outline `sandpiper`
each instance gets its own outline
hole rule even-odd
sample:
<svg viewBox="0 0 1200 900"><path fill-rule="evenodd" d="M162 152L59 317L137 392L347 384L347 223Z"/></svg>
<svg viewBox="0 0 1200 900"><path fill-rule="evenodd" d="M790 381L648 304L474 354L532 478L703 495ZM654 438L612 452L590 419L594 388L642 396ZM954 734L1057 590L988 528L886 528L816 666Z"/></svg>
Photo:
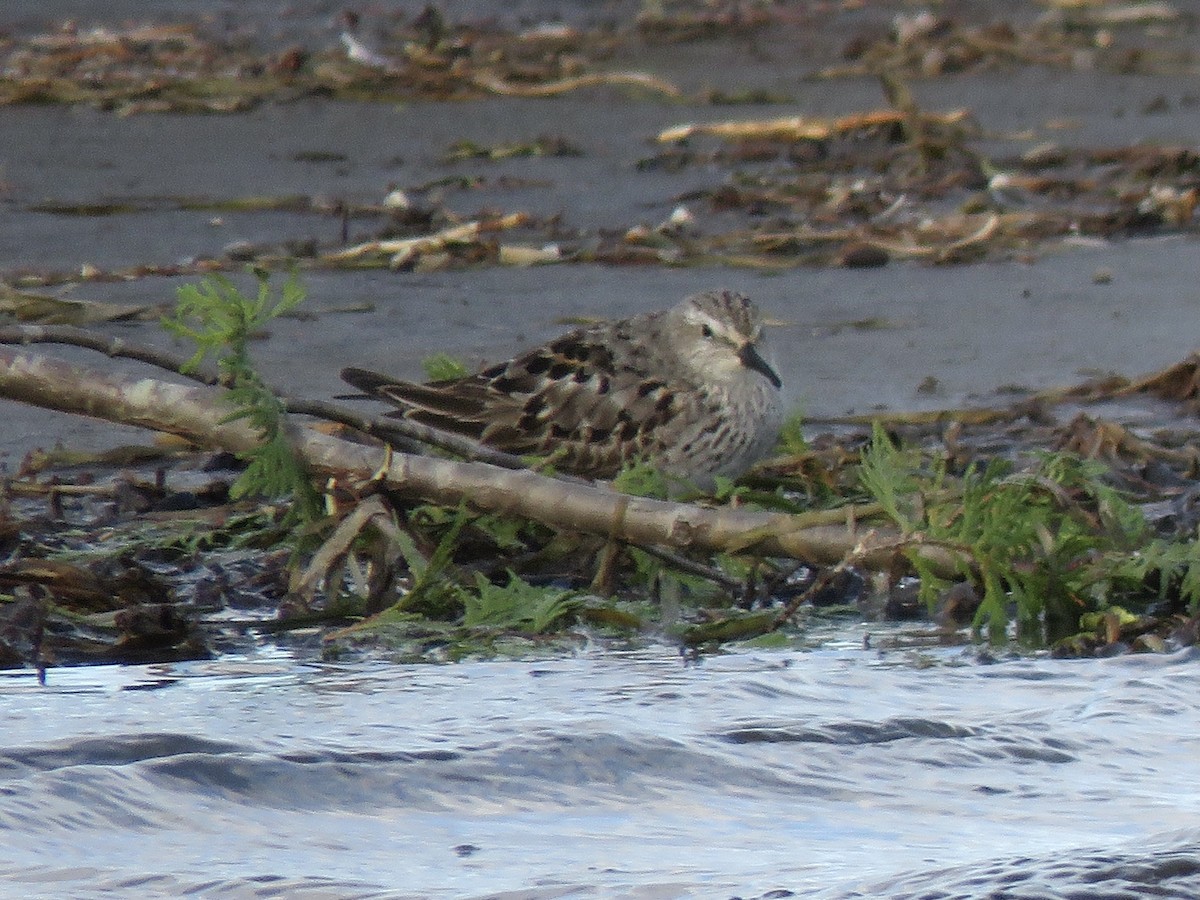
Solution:
<svg viewBox="0 0 1200 900"><path fill-rule="evenodd" d="M781 381L764 346L762 315L751 299L732 291L712 291L692 295L669 309L576 330L471 376L422 384L400 381L356 367L342 370L341 377L360 391L400 406L397 414L517 454L550 454L559 470L594 478L612 478L626 462L645 459L672 477L711 487L715 475L735 477L772 449L782 420Z"/></svg>

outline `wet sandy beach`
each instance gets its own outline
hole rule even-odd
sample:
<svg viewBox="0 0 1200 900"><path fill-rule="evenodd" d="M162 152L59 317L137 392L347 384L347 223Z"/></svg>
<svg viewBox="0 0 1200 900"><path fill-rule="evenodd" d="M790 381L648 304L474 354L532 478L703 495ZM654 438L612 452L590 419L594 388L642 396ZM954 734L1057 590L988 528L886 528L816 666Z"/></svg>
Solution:
<svg viewBox="0 0 1200 900"><path fill-rule="evenodd" d="M880 105L879 85L870 79L810 80L806 75L837 57L837 43L865 13L822 19L834 37L826 46L807 23L793 33L622 50L618 61L677 80L687 91L706 84L786 93L788 103L727 107L595 89L546 100L494 98L463 102L344 103L303 100L226 116L117 115L84 107L17 107L0 110L0 279L28 272L172 264L221 253L239 242L338 241L339 217L282 211L246 212L188 209L183 200L302 196L343 203L378 203L392 185L467 217L489 208L556 217L575 234L594 235L662 222L678 205L686 204L700 229L720 229L722 215L686 197L721 184L729 174L702 166L675 173L640 166L663 128L696 121L803 114L843 115ZM1199 266L1192 233L1140 238L1058 240L1001 260L942 266L900 259L875 269L801 267L769 273L725 266L673 267L563 264L522 269L486 265L447 272L306 272L311 318L281 323L257 348L267 373L296 393L325 398L338 391L337 370L352 363L416 378L422 357L443 350L476 364L559 332L570 316L617 316L664 306L690 291L724 285L751 293L783 324L772 335L792 405L814 418L880 409L931 408L969 404L1007 387L1043 388L1103 371L1137 374L1172 362L1193 349ZM1176 77L1024 68L912 82L914 91L927 109L971 108L993 149L1017 152L1047 141L1083 147L1157 142L1190 146L1200 123L1190 84ZM101 446L115 439L109 428L6 404L1 450L12 464L31 446L63 443ZM50 289L63 297L136 304L168 304L182 278L149 277L116 283L85 281ZM445 162L455 141L497 144L551 134L570 140L580 155ZM319 47L337 43L331 12L303 9L285 21ZM105 325L105 330L141 341L164 341L153 324ZM85 204L125 204L128 209L108 215L76 215L64 210ZM17 18L25 25L76 12L66 5ZM350 240L369 236L376 221L351 219ZM204 4L180 4L180 16L200 15ZM262 22L247 13L242 28Z"/></svg>

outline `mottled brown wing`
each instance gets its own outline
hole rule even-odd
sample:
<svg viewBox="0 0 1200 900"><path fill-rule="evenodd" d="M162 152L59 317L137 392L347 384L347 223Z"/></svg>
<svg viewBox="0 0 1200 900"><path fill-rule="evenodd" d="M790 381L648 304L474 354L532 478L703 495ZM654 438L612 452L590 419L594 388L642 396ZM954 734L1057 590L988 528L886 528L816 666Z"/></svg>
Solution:
<svg viewBox="0 0 1200 900"><path fill-rule="evenodd" d="M581 330L565 335L550 344L466 378L421 385L395 381L358 369L345 370L343 378L360 390L402 406L404 415L426 424L472 437L514 454L554 454L559 469L595 477L611 477L627 459L655 452L655 432L681 412L679 393L661 380L646 376L641 354L619 358L595 330Z"/></svg>
<svg viewBox="0 0 1200 900"><path fill-rule="evenodd" d="M424 384L396 380L388 376L357 368L346 368L341 371L342 379L367 395L393 403L401 409L388 415L407 417L447 431L478 439L487 423L487 396L486 381L479 376Z"/></svg>

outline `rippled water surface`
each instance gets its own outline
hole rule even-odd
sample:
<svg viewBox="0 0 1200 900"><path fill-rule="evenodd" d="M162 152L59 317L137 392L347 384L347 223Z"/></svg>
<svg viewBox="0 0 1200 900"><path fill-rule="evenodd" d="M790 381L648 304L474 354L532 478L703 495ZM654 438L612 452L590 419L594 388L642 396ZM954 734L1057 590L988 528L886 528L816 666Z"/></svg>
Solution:
<svg viewBox="0 0 1200 900"><path fill-rule="evenodd" d="M0 895L29 897L160 896L269 897L747 897L782 892L821 897L1192 897L1200 895L1200 805L1196 791L1196 655L1077 662L1021 660L981 666L947 655L928 668L908 656L845 648L803 653L739 653L687 665L669 648L625 654L599 653L552 661L419 666L309 664L282 655L165 667L52 670L46 687L25 673L1 677Z"/></svg>

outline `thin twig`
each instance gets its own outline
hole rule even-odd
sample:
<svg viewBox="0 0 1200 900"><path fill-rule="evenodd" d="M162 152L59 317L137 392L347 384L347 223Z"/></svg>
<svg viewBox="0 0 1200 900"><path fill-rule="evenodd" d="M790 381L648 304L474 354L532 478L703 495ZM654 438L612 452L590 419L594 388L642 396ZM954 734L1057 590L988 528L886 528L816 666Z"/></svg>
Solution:
<svg viewBox="0 0 1200 900"><path fill-rule="evenodd" d="M786 623L804 603L810 600L818 593L832 583L837 574L845 568L844 563L824 570L815 578L808 588L788 601L775 618L772 623L770 631L776 631Z"/></svg>
<svg viewBox="0 0 1200 900"><path fill-rule="evenodd" d="M729 575L718 568L710 566L662 547L654 545L633 544L636 548L681 571L712 581L733 594L741 595L745 591L746 585L742 580Z"/></svg>
<svg viewBox="0 0 1200 900"><path fill-rule="evenodd" d="M896 257L909 257L944 256L957 250L961 250L989 239L999 229L1002 219L993 212L975 232L944 244L902 244L864 233L860 239L871 246L881 249Z"/></svg>
<svg viewBox="0 0 1200 900"><path fill-rule="evenodd" d="M894 109L882 109L835 118L808 116L796 116L763 120L738 120L684 125L671 127L660 132L655 139L660 143L672 143L700 135L707 135L734 140L764 139L789 141L824 140L854 131L891 125L903 121L904 113ZM969 121L970 113L964 108L945 113L919 113L922 121L943 126L963 124Z"/></svg>
<svg viewBox="0 0 1200 900"><path fill-rule="evenodd" d="M462 436L440 430L409 419L368 415L354 412L342 406L325 401L291 397L277 392L277 397L283 402L288 412L312 416L346 425L365 434L378 438L403 450L415 444L435 447L473 461L485 462L504 468L517 470L530 469L529 464L520 457L497 450ZM573 477L558 475L561 480L577 481Z"/></svg>
<svg viewBox="0 0 1200 900"><path fill-rule="evenodd" d="M126 358L144 362L210 386L221 384L220 376L208 366L189 372L184 371L187 360L178 354L143 345L129 343L119 338L112 338L96 332L74 326L56 325L13 325L0 328L0 344L21 345L48 343L71 345L93 350L114 358Z"/></svg>

